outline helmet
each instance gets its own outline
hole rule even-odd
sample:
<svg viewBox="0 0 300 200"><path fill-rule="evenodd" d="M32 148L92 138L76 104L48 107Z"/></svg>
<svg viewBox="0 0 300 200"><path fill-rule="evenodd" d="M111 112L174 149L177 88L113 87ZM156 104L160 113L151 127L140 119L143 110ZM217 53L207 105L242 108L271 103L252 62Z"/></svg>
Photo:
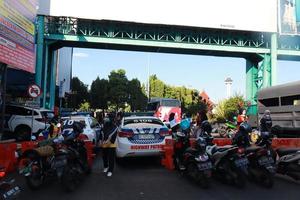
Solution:
<svg viewBox="0 0 300 200"><path fill-rule="evenodd" d="M201 123L201 128L203 132L211 133L212 131L212 127L210 123L209 124L208 120L206 120Z"/></svg>
<svg viewBox="0 0 300 200"><path fill-rule="evenodd" d="M82 123L78 122L73 122L72 127L72 129L70 128L63 130L62 134L66 141L67 140L71 140L77 138L83 131L83 129L84 125ZM69 121L65 122L68 123L68 122Z"/></svg>
<svg viewBox="0 0 300 200"><path fill-rule="evenodd" d="M79 122L74 122L72 126L73 128L74 133L79 135L79 134L83 132L83 124Z"/></svg>
<svg viewBox="0 0 300 200"><path fill-rule="evenodd" d="M190 123L189 119L183 119L180 123L180 128L184 131L189 129L190 127Z"/></svg>
<svg viewBox="0 0 300 200"><path fill-rule="evenodd" d="M239 129L241 131L247 133L251 133L252 131L252 127L246 122L244 122L240 124Z"/></svg>

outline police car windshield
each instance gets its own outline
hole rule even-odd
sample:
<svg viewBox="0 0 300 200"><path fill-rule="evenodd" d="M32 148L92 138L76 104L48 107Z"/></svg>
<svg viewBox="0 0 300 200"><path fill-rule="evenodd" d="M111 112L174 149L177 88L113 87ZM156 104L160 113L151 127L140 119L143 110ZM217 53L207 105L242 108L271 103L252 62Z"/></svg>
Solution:
<svg viewBox="0 0 300 200"><path fill-rule="evenodd" d="M74 122L78 122L82 123L84 127L86 127L85 120L83 119L76 118L78 119L65 120L63 124L64 129L66 129L73 128L73 124Z"/></svg>
<svg viewBox="0 0 300 200"><path fill-rule="evenodd" d="M138 119L134 118L136 119L125 119L124 122L124 126L129 124L133 124L144 123L151 124L164 125L161 120L157 119L149 118L142 118Z"/></svg>

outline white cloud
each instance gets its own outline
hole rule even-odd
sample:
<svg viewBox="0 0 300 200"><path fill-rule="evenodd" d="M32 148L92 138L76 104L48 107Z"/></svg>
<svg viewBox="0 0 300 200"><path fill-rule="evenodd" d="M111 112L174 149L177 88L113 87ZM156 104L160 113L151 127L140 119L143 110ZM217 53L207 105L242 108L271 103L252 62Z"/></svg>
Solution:
<svg viewBox="0 0 300 200"><path fill-rule="evenodd" d="M89 55L87 53L83 53L77 52L79 53L75 53L74 52L73 57L84 58L88 57Z"/></svg>

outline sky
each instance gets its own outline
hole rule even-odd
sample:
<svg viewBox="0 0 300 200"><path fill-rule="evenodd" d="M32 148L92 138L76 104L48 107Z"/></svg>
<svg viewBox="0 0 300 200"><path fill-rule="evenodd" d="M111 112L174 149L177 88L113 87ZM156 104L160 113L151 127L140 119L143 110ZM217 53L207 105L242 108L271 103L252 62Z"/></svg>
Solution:
<svg viewBox="0 0 300 200"><path fill-rule="evenodd" d="M143 52L127 51L108 50L88 49L74 48L73 57L73 62L72 75L77 77L86 84L90 86L97 77L108 79L108 76L112 70L124 69L129 80L137 77L142 83L146 83L148 76L148 65L150 74L154 74L165 83L172 86L184 86L188 88L193 88L199 90L205 90L212 100L216 102L226 97L226 90L224 81L228 76L233 80L232 89L232 93L245 94L246 74L246 61L242 58L216 57L210 56L188 55ZM300 80L300 62L286 61L278 61L278 73L277 84L287 83L293 81Z"/></svg>

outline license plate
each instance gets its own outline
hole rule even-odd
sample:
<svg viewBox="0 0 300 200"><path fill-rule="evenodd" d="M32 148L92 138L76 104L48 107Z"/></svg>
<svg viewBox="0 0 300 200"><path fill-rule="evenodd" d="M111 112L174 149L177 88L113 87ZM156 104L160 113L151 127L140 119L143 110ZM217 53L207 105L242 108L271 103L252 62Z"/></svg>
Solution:
<svg viewBox="0 0 300 200"><path fill-rule="evenodd" d="M263 157L258 160L259 165L264 166L264 165L273 164L274 162L273 158L271 157Z"/></svg>
<svg viewBox="0 0 300 200"><path fill-rule="evenodd" d="M198 164L198 169L202 171L205 170L213 169L212 168L212 163L210 162L205 162L207 163L202 163Z"/></svg>
<svg viewBox="0 0 300 200"><path fill-rule="evenodd" d="M3 194L3 198L5 199L9 199L15 196L20 192L20 188L17 186L13 188Z"/></svg>
<svg viewBox="0 0 300 200"><path fill-rule="evenodd" d="M241 159L235 160L235 165L238 167L240 167L248 165L248 159L247 158L243 158Z"/></svg>
<svg viewBox="0 0 300 200"><path fill-rule="evenodd" d="M155 139L155 136L151 134L142 134L144 135L139 135L139 139Z"/></svg>
<svg viewBox="0 0 300 200"><path fill-rule="evenodd" d="M56 160L55 163L55 168L60 168L66 165L67 163L67 161L65 160Z"/></svg>

